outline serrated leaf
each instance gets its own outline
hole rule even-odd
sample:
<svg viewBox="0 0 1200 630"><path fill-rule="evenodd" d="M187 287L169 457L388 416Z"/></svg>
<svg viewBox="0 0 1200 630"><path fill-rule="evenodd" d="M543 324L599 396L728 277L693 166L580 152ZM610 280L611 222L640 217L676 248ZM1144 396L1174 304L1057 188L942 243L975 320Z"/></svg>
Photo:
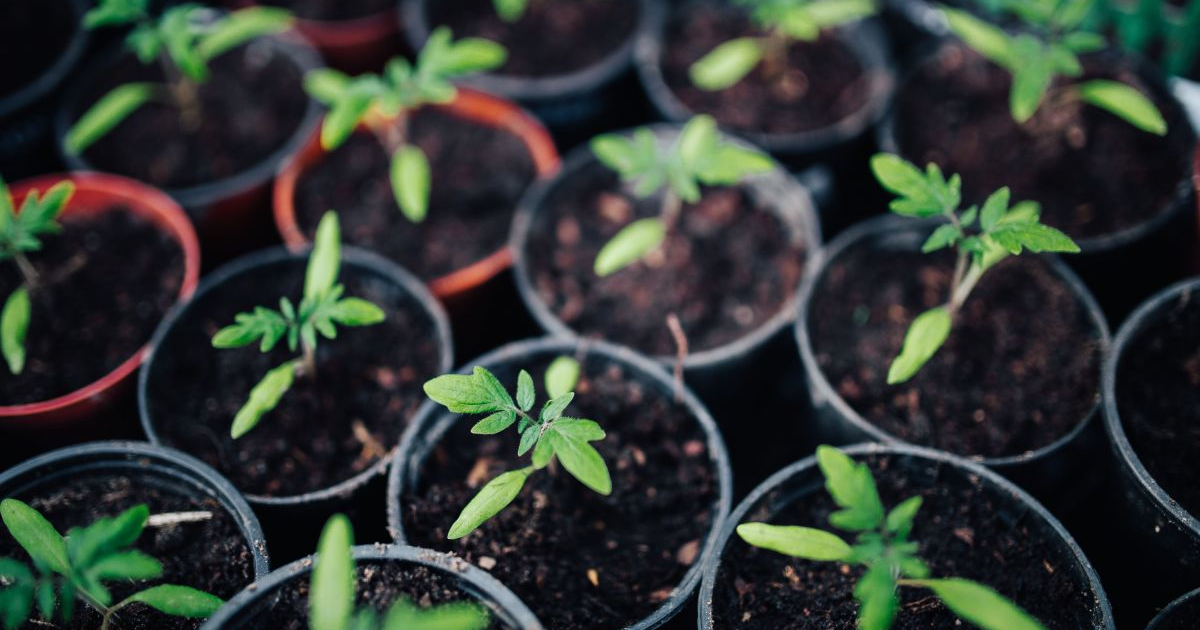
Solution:
<svg viewBox="0 0 1200 630"><path fill-rule="evenodd" d="M516 421L516 413L510 410L501 410L490 415L485 418L472 427L471 432L478 435L491 435L498 434L514 424Z"/></svg>
<svg viewBox="0 0 1200 630"><path fill-rule="evenodd" d="M852 531L864 531L878 528L884 519L884 511L872 474L865 463L857 463L837 449L830 446L823 445L818 447L816 454L818 465L824 476L826 489L837 505L843 509L830 515L830 523L839 528Z"/></svg>
<svg viewBox="0 0 1200 630"><path fill-rule="evenodd" d="M431 169L424 151L415 145L406 145L393 154L390 169L390 179L395 200L405 216L413 223L420 223L426 218L430 198L431 178Z"/></svg>
<svg viewBox="0 0 1200 630"><path fill-rule="evenodd" d="M606 437L606 433L599 424L591 420L583 419L567 418L563 417L554 422L553 428L557 431L573 439L588 442L602 440Z"/></svg>
<svg viewBox="0 0 1200 630"><path fill-rule="evenodd" d="M953 245L961 238L962 234L961 230L956 226L952 224L942 225L935 229L923 244L921 250L924 253L928 253L942 249Z"/></svg>
<svg viewBox="0 0 1200 630"><path fill-rule="evenodd" d="M1009 208L1010 196L1010 192L1007 187L1003 187L992 193L985 202L980 217L980 225L983 230L989 230L999 222L1006 214Z"/></svg>
<svg viewBox="0 0 1200 630"><path fill-rule="evenodd" d="M1036 253L1044 252L1077 253L1081 251L1078 245L1069 237L1057 229L1038 223L1014 222L1002 222L989 231L988 236L1014 255L1020 254L1023 248Z"/></svg>
<svg viewBox="0 0 1200 630"><path fill-rule="evenodd" d="M550 439L555 453L559 461L568 472L587 487L602 495L610 495L612 490L612 483L608 468L599 452L587 442L559 432L556 426L552 426L546 437Z"/></svg>
<svg viewBox="0 0 1200 630"><path fill-rule="evenodd" d="M309 604L309 630L345 630L353 613L357 580L354 560L351 553L353 545L353 529L347 517L342 514L336 514L325 523L319 539L315 564L312 571Z"/></svg>
<svg viewBox="0 0 1200 630"><path fill-rule="evenodd" d="M480 366L476 366L473 371L473 377L479 385L485 389L498 407L511 409L515 408L513 400L499 380L488 370Z"/></svg>
<svg viewBox="0 0 1200 630"><path fill-rule="evenodd" d="M154 99L161 89L158 85L150 83L126 83L115 88L102 97L74 123L64 138L64 146L69 154L79 155L111 130L138 108Z"/></svg>
<svg viewBox="0 0 1200 630"><path fill-rule="evenodd" d="M526 427L521 436L518 447L518 457L523 456L536 446L541 443L542 431L540 425L534 424Z"/></svg>
<svg viewBox="0 0 1200 630"><path fill-rule="evenodd" d="M689 76L696 87L709 91L723 90L739 82L759 64L763 55L762 42L756 37L743 37L724 42L695 62L689 69Z"/></svg>
<svg viewBox="0 0 1200 630"><path fill-rule="evenodd" d="M639 260L657 248L666 237L666 227L662 220L657 218L645 218L633 222L623 228L609 241L602 248L595 259L594 270L598 276L604 277L612 274Z"/></svg>
<svg viewBox="0 0 1200 630"><path fill-rule="evenodd" d="M296 366L295 362L289 361L269 371L263 378L251 391L247 401L236 414L231 429L231 437L236 440L254 428L265 414L274 409L283 396L293 384Z"/></svg>
<svg viewBox="0 0 1200 630"><path fill-rule="evenodd" d="M437 377L426 382L423 387L424 391L429 398L444 406L453 413L487 413L499 410L501 408L493 398L490 391L472 375L451 374Z"/></svg>
<svg viewBox="0 0 1200 630"><path fill-rule="evenodd" d="M848 559L853 551L849 544L836 535L819 529L796 526L777 526L764 523L751 522L738 525L737 534L750 545L794 557L818 561L840 561Z"/></svg>
<svg viewBox="0 0 1200 630"><path fill-rule="evenodd" d="M12 374L17 375L22 373L26 358L25 342L31 317L31 303L27 291L23 286L14 291L7 299L0 314L0 347L9 370Z"/></svg>
<svg viewBox="0 0 1200 630"><path fill-rule="evenodd" d="M901 352L891 363L887 376L887 383L891 385L904 382L913 377L936 353L948 338L952 324L952 317L945 307L934 307L916 317L906 333Z"/></svg>
<svg viewBox="0 0 1200 630"><path fill-rule="evenodd" d="M525 369L519 371L516 398L517 404L521 411L529 411L532 407L535 401L535 390L532 377Z"/></svg>
<svg viewBox="0 0 1200 630"><path fill-rule="evenodd" d="M151 587L128 597L124 602L139 602L168 615L196 619L208 618L223 605L224 601L214 595L188 586L168 584L164 584Z"/></svg>
<svg viewBox="0 0 1200 630"><path fill-rule="evenodd" d="M1011 71L1015 70L1015 62L1012 50L1012 41L1004 31L975 17L966 11L944 8L943 12L950 28L965 44L994 63Z"/></svg>
<svg viewBox="0 0 1200 630"><path fill-rule="evenodd" d="M989 587L972 581L960 578L918 580L916 585L929 587L947 607L958 616L983 630L1045 630L1043 625L1021 608Z"/></svg>
<svg viewBox="0 0 1200 630"><path fill-rule="evenodd" d="M569 392L560 396L551 399L545 403L539 415L539 419L544 423L553 421L559 418L568 405L570 404L574 397L574 392Z"/></svg>
<svg viewBox="0 0 1200 630"><path fill-rule="evenodd" d="M519 494L533 469L524 468L501 474L487 483L468 504L451 527L447 537L451 540L459 539L469 534L509 505Z"/></svg>
<svg viewBox="0 0 1200 630"><path fill-rule="evenodd" d="M915 496L905 500L888 512L885 522L887 530L895 536L901 539L906 539L911 531L915 517L922 504L923 500L921 496Z"/></svg>
<svg viewBox="0 0 1200 630"><path fill-rule="evenodd" d="M39 512L20 500L8 498L0 502L0 517L12 536L36 563L64 576L70 574L70 563L65 540L48 520Z"/></svg>
<svg viewBox="0 0 1200 630"><path fill-rule="evenodd" d="M1136 89L1121 82L1105 80L1093 80L1076 85L1082 101L1101 108L1121 118L1140 130L1164 137L1168 131L1166 121L1154 103Z"/></svg>
<svg viewBox="0 0 1200 630"><path fill-rule="evenodd" d="M871 170L876 178L885 189L892 193L902 197L928 202L931 198L929 186L926 176L917 167L896 155L883 153L873 155L870 161ZM924 213L913 211L912 216L929 216Z"/></svg>
<svg viewBox="0 0 1200 630"><path fill-rule="evenodd" d="M288 30L292 24L291 12L273 7L251 7L231 12L221 19L208 30L196 45L196 53L205 61L209 61L245 43L260 37Z"/></svg>
<svg viewBox="0 0 1200 630"><path fill-rule="evenodd" d="M560 397L574 390L578 383L581 373L581 366L578 361L568 356L557 356L548 367L544 377L546 392L551 399Z"/></svg>

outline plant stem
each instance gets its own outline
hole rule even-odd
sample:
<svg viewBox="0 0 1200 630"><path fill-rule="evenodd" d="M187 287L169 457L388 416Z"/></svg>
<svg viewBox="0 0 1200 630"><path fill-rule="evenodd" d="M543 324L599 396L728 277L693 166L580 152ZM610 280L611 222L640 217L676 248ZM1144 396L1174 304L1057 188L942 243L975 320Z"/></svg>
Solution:
<svg viewBox="0 0 1200 630"><path fill-rule="evenodd" d="M949 307L951 318L955 315L965 302L970 293L981 278L984 272L984 268L977 264L972 264L960 282L956 284L950 300Z"/></svg>
<svg viewBox="0 0 1200 630"><path fill-rule="evenodd" d="M164 53L159 55L159 59L164 75L169 93L174 104L179 111L181 126L185 132L195 132L203 121L197 95L197 84L180 73L168 56Z"/></svg>
<svg viewBox="0 0 1200 630"><path fill-rule="evenodd" d="M402 109L393 119L379 118L368 123L368 127L385 149L388 155L393 155L407 144L409 117L406 110Z"/></svg>
<svg viewBox="0 0 1200 630"><path fill-rule="evenodd" d="M672 230L677 222L682 208L682 200L672 187L667 186L664 194L660 211L660 216L668 231Z"/></svg>
<svg viewBox="0 0 1200 630"><path fill-rule="evenodd" d="M303 355L302 361L299 372L303 376L315 380L317 371L315 359L315 348L302 341L301 344Z"/></svg>
<svg viewBox="0 0 1200 630"><path fill-rule="evenodd" d="M788 66L788 49L790 45L790 38L778 29L772 29L768 35L762 39L763 61L764 73L769 80L773 80L785 74Z"/></svg>
<svg viewBox="0 0 1200 630"><path fill-rule="evenodd" d="M12 255L23 277L27 286L32 289L38 286L40 278L36 270L23 253L18 251Z"/></svg>

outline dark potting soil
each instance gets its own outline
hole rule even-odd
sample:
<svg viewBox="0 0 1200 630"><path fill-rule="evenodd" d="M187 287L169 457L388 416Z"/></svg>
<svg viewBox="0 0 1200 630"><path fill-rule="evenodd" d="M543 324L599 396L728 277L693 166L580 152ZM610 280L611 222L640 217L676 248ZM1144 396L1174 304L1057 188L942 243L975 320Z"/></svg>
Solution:
<svg viewBox="0 0 1200 630"><path fill-rule="evenodd" d="M239 174L265 161L295 134L304 117L309 100L302 88L302 71L292 59L281 52L278 44L264 38L235 49L210 62L211 77L197 88L199 120L188 123L174 104L158 102L141 106L84 152L84 158L98 169L125 175L166 189L181 188L211 183ZM131 81L163 81L158 65L146 66L127 56L105 72L93 89L86 91L84 102L72 105L74 121L113 87Z"/></svg>
<svg viewBox="0 0 1200 630"><path fill-rule="evenodd" d="M739 37L764 35L741 9L705 3L690 2L678 5L669 24L660 63L664 79L670 90L692 111L710 114L726 127L764 133L781 134L805 132L830 126L859 111L868 104L870 96L870 77L850 47L833 31L826 32L815 42L795 42L788 47L785 64L763 62L744 79L722 91L706 91L694 86L688 72L694 63L721 44Z"/></svg>
<svg viewBox="0 0 1200 630"><path fill-rule="evenodd" d="M369 605L380 611L385 610L394 602L404 597L422 607L474 599L461 589L447 574L419 565L399 562L383 563L358 562L357 606L364 607ZM268 598L273 604L260 610L248 610L238 618L245 621L234 626L240 630L308 630L307 616L311 575L305 574L302 579L293 579L279 589L278 599ZM489 630L506 630L510 627L493 617Z"/></svg>
<svg viewBox="0 0 1200 630"><path fill-rule="evenodd" d="M334 22L352 20L376 15L393 10L397 3L392 0L261 0L262 4L286 8L299 18L309 20Z"/></svg>
<svg viewBox="0 0 1200 630"><path fill-rule="evenodd" d="M348 296L364 298L384 308L387 321L370 327L339 327L336 340L321 339L317 351L317 378L298 378L276 408L264 416L257 427L235 442L228 436L232 420L255 384L271 369L298 356L283 341L269 354L260 353L256 344L238 349L217 350L211 347L211 335L257 305L277 307L279 297L287 296L297 304L302 293L304 262L297 260L237 276L192 305L177 334L157 349L154 377L149 380L148 411L162 442L197 456L217 469L244 493L276 497L296 495L331 487L374 465L398 443L399 437L416 407L425 399L420 386L440 370L440 348L433 322L415 299L389 283L343 263L340 279Z"/></svg>
<svg viewBox="0 0 1200 630"><path fill-rule="evenodd" d="M961 45L946 45L908 80L896 97L896 136L902 153L916 163L936 162L947 172L962 175L964 197L973 203L1003 186L1011 187L1014 198L1039 201L1046 222L1078 239L1107 235L1143 223L1165 211L1189 168L1193 148L1185 131L1187 123L1178 108L1150 91L1130 67L1102 67L1100 58L1085 58L1086 79L1115 79L1136 87L1153 99L1168 121L1169 136L1161 137L1142 131L1100 108L1049 96L1032 119L1021 126L1013 121L1009 105L1010 75Z"/></svg>
<svg viewBox="0 0 1200 630"><path fill-rule="evenodd" d="M1191 514L1200 515L1200 494L1195 467L1195 457L1200 454L1200 297L1188 292L1159 312L1152 322L1128 344L1118 366L1116 385L1117 402L1120 416L1136 454L1155 480Z"/></svg>
<svg viewBox="0 0 1200 630"><path fill-rule="evenodd" d="M0 366L0 404L11 405L44 401L71 393L102 378L141 350L166 312L175 304L183 278L183 251L170 235L124 208L116 207L93 218L68 217L61 221L64 229L60 234L42 236L43 249L27 256L40 277L39 286L31 292L31 321L25 342L26 364L22 373L15 376ZM0 267L0 295L5 299L24 282L16 265L10 262Z"/></svg>
<svg viewBox="0 0 1200 630"><path fill-rule="evenodd" d="M103 517L111 517L140 504L147 504L152 515L188 511L210 511L211 520L145 529L137 541L136 548L161 562L165 571L158 579L132 582L124 580L105 581L115 602L155 584L174 584L191 586L227 600L255 579L253 557L236 522L217 500L182 493L146 478L118 475L75 475L69 481L69 487L33 497L20 497L42 513L63 536L70 528L86 526ZM195 630L203 621L166 616L141 604L133 604L119 611L114 620L114 630ZM101 616L81 602L76 602L74 618L67 624L55 623L62 630L93 630L100 626ZM0 556L28 562L28 557L6 531L0 538Z"/></svg>
<svg viewBox="0 0 1200 630"><path fill-rule="evenodd" d="M1089 585L1073 575L1074 560L1063 543L1053 538L1053 531L1035 521L1033 512L1014 506L1012 497L984 490L978 478L922 462L917 471L888 456L869 457L885 506L894 506L911 495L924 497L911 538L920 544L919 556L928 563L932 577L964 577L986 584L1017 603L1051 630L1077 630L1093 626L1094 599ZM859 566L833 562L811 562L752 547L733 535L723 555L713 594L714 627L744 630L822 630L854 628L858 604L852 595L855 582L864 572ZM974 627L956 618L927 589L900 588L901 608L892 627L896 630L945 630ZM815 527L834 532L849 540L853 537L828 525L828 515L837 509L819 483L813 484L814 491L771 516L764 505L750 512L743 521L766 521L774 524Z"/></svg>
<svg viewBox="0 0 1200 630"><path fill-rule="evenodd" d="M9 60L0 71L0 99L28 86L53 66L65 51L78 27L75 23L76 15L67 0L55 0L46 2L0 2L0 59Z"/></svg>
<svg viewBox="0 0 1200 630"><path fill-rule="evenodd" d="M891 251L866 245L848 249L828 269L814 293L808 326L817 363L836 392L865 419L901 440L969 456L999 457L1016 455L1044 447L1071 431L1093 410L1099 397L1100 337L1082 301L1043 259L1031 256L1007 259L988 272L965 303L945 344L914 378L898 386L885 384L890 363L899 352L908 327L918 314L947 301L954 262L952 255Z"/></svg>
<svg viewBox="0 0 1200 630"><path fill-rule="evenodd" d="M568 74L595 65L618 49L631 38L639 20L640 9L637 0L606 0L602 2L587 0L573 0L529 3L527 12L519 21L510 24L497 16L492 0L433 0L425 3L430 25L449 25L456 37L479 37L497 42L508 50L507 62L495 72L508 76L543 77Z"/></svg>
<svg viewBox="0 0 1200 630"><path fill-rule="evenodd" d="M526 247L534 289L545 303L568 326L583 336L597 336L654 355L675 355L675 344L665 320L671 312L678 315L692 352L711 349L743 337L789 306L804 269L806 244L797 241L783 221L747 187L707 188L698 203L685 205L662 247L648 258L602 279L595 274L593 265L599 250L621 229L635 219L660 215L659 198L640 200L623 191L617 175L596 163L582 168L548 196L531 230Z"/></svg>
<svg viewBox="0 0 1200 630"><path fill-rule="evenodd" d="M404 496L404 528L412 544L452 552L484 568L512 589L549 629L566 630L623 628L638 621L661 605L695 562L711 525L719 484L703 432L684 406L630 378L619 365L589 358L568 414L597 421L608 432L605 441L593 443L606 460L613 479L613 493L605 498L582 485L555 465L532 476L514 503L475 532L458 541L446 541L447 530L482 484L504 471L527 465L528 458L517 458L514 430L493 438L470 434L474 419L460 418L428 455L414 496ZM545 365L525 366L541 384ZM506 385L515 382L515 374L496 374Z"/></svg>
<svg viewBox="0 0 1200 630"><path fill-rule="evenodd" d="M518 137L505 131L452 116L430 107L418 111L410 123L411 141L424 151L431 165L432 182L428 215L419 225L408 220L396 204L388 175L390 159L380 142L371 134L359 133L298 177L295 194L297 221L309 239L313 237L322 215L330 208L338 210L345 241L381 253L427 281L472 265L506 246L511 221L518 200L537 174L529 149Z"/></svg>

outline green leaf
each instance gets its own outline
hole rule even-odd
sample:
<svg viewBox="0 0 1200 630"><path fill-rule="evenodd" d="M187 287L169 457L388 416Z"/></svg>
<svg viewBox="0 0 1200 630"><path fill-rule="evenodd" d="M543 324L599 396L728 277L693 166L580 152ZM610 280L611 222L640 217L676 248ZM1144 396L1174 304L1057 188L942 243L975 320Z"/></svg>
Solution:
<svg viewBox="0 0 1200 630"><path fill-rule="evenodd" d="M965 44L994 63L1010 71L1016 70L1013 53L1013 42L1004 31L975 17L966 11L944 8L943 12L950 28Z"/></svg>
<svg viewBox="0 0 1200 630"><path fill-rule="evenodd" d="M923 244L921 250L924 253L928 253L942 249L953 245L962 238L962 232L956 225L950 224L942 225L935 229L928 239Z"/></svg>
<svg viewBox="0 0 1200 630"><path fill-rule="evenodd" d="M208 618L224 604L223 600L213 595L188 586L165 584L151 587L128 597L124 602L139 602L168 615L196 619Z"/></svg>
<svg viewBox="0 0 1200 630"><path fill-rule="evenodd" d="M7 498L0 502L0 517L12 536L36 563L64 576L69 575L71 568L65 540L48 520L36 510L23 502L12 498Z"/></svg>
<svg viewBox="0 0 1200 630"><path fill-rule="evenodd" d="M573 439L586 442L602 440L606 437L606 433L599 424L591 420L570 418L563 417L554 422L553 427L555 431Z"/></svg>
<svg viewBox="0 0 1200 630"><path fill-rule="evenodd" d="M337 213L331 210L325 213L320 220L306 269L304 292L304 298L311 303L317 303L333 288L339 273L341 257L340 228Z"/></svg>
<svg viewBox="0 0 1200 630"><path fill-rule="evenodd" d="M858 626L860 630L886 630L892 625L899 608L899 601L895 591L896 585L889 566L884 562L876 562L869 567L867 571L855 586L854 594L860 605L858 613Z"/></svg>
<svg viewBox="0 0 1200 630"><path fill-rule="evenodd" d="M426 382L423 388L428 397L454 413L488 413L501 409L486 386L480 382L472 375L462 375L452 374L437 377Z"/></svg>
<svg viewBox="0 0 1200 630"><path fill-rule="evenodd" d="M901 197L910 202L902 204L893 201L892 210L902 215L923 218L941 214L944 210L937 201L926 176L914 165L896 155L883 153L873 155L869 164L875 177L886 190Z"/></svg>
<svg viewBox="0 0 1200 630"><path fill-rule="evenodd" d="M795 526L777 526L764 523L749 522L738 525L737 534L750 545L794 557L818 561L840 561L848 559L853 551L849 544L836 535L819 529Z"/></svg>
<svg viewBox="0 0 1200 630"><path fill-rule="evenodd" d="M548 439L540 439L535 446L531 457L531 461L534 468L539 470L547 466L555 454L553 441ZM537 430L529 430L527 434L537 435Z"/></svg>
<svg viewBox="0 0 1200 630"><path fill-rule="evenodd" d="M591 151L600 162L612 170L624 176L632 174L644 161L636 145L625 137L615 134L602 134L594 137L589 144ZM652 158L654 149L653 143L650 148Z"/></svg>
<svg viewBox="0 0 1200 630"><path fill-rule="evenodd" d="M38 584L36 592L36 599L39 611L42 617L49 619L53 617L56 596L55 598L54 581L46 579ZM108 596L98 599L102 605L107 605Z"/></svg>
<svg viewBox="0 0 1200 630"><path fill-rule="evenodd" d="M952 317L945 307L935 307L919 315L910 326L906 334L901 352L893 361L889 368L886 381L890 385L905 382L914 376L936 353L948 338L952 324Z"/></svg>
<svg viewBox="0 0 1200 630"><path fill-rule="evenodd" d="M346 630L353 613L357 578L352 554L353 540L353 530L349 520L344 514L336 514L326 522L319 539L315 564L312 571L309 604L309 630Z"/></svg>
<svg viewBox="0 0 1200 630"><path fill-rule="evenodd" d="M763 55L762 43L757 37L743 37L724 42L690 66L689 73L692 83L701 89L709 91L723 90L739 82L759 64Z"/></svg>
<svg viewBox="0 0 1200 630"><path fill-rule="evenodd" d="M506 22L513 23L519 21L524 15L527 9L528 0L493 0L493 4L497 14Z"/></svg>
<svg viewBox="0 0 1200 630"><path fill-rule="evenodd" d="M348 90L351 84L351 79L345 73L329 68L320 68L309 71L304 78L304 90L318 101L327 105L334 103Z"/></svg>
<svg viewBox="0 0 1200 630"><path fill-rule="evenodd" d="M1125 120L1138 129L1160 136L1165 136L1168 130L1166 121L1154 103L1136 89L1121 82L1105 80L1092 80L1077 85L1081 100L1107 111Z"/></svg>
<svg viewBox="0 0 1200 630"><path fill-rule="evenodd" d="M457 602L432 606L422 610L405 599L401 599L392 604L383 622L382 630L482 630L490 624L490 617L486 610L473 602ZM376 627L370 624L371 630Z"/></svg>
<svg viewBox="0 0 1200 630"><path fill-rule="evenodd" d="M509 505L519 494L529 476L533 472L533 468L525 468L501 474L487 483L473 499L469 502L451 528L448 534L448 540L456 540L469 534Z"/></svg>
<svg viewBox="0 0 1200 630"><path fill-rule="evenodd" d="M66 208L75 191L75 183L69 180L64 180L56 183L38 200L36 191L32 191L25 199L20 212L16 218L18 223L33 234L56 233L60 231L61 227L56 221Z"/></svg>
<svg viewBox="0 0 1200 630"><path fill-rule="evenodd" d="M448 78L459 77L500 67L507 60L507 50L501 45L485 39L468 37L453 42L449 27L441 26L433 31L418 57L418 74Z"/></svg>
<svg viewBox="0 0 1200 630"><path fill-rule="evenodd" d="M523 456L536 446L541 445L542 432L540 423L537 425L531 425L526 427L521 436L518 447L518 457Z"/></svg>
<svg viewBox="0 0 1200 630"><path fill-rule="evenodd" d="M359 84L355 84L332 104L331 108L323 121L320 134L320 143L322 148L327 151L331 151L342 145L350 136L371 106L374 96Z"/></svg>
<svg viewBox="0 0 1200 630"><path fill-rule="evenodd" d="M504 387L496 377L488 370L480 366L475 366L473 373L473 377L481 386L487 390L492 400L501 408L514 409L515 407L514 402Z"/></svg>
<svg viewBox="0 0 1200 630"><path fill-rule="evenodd" d="M139 551L133 550L107 555L99 560L88 568L87 573L96 579L105 580L119 579L138 580L152 579L162 574L163 566L159 561Z"/></svg>
<svg viewBox="0 0 1200 630"><path fill-rule="evenodd" d="M980 226L984 231L989 230L997 224L1005 215L1008 211L1011 196L1008 187L1003 187L992 193L985 202L980 217Z"/></svg>
<svg viewBox="0 0 1200 630"><path fill-rule="evenodd" d="M196 51L204 61L209 61L244 43L263 36L288 30L292 24L291 14L286 10L270 7L251 7L230 13L211 27L210 31L206 33L196 46Z"/></svg>
<svg viewBox="0 0 1200 630"><path fill-rule="evenodd" d="M1044 626L1025 611L990 587L963 578L916 580L915 585L929 587L947 607L958 616L984 630L1045 630Z"/></svg>
<svg viewBox="0 0 1200 630"><path fill-rule="evenodd" d="M1019 123L1023 123L1030 119L1037 110L1050 87L1053 75L1050 59L1040 42L1030 35L1020 35L1013 42L1013 52L1015 64L1012 70L1013 80L1010 95L1010 105L1014 120Z"/></svg>
<svg viewBox="0 0 1200 630"><path fill-rule="evenodd" d="M574 392L569 392L560 396L551 399L547 401L540 412L539 419L543 422L551 422L559 418L565 409L572 401L574 397Z"/></svg>
<svg viewBox="0 0 1200 630"><path fill-rule="evenodd" d="M406 145L392 155L390 170L390 178L394 197L403 214L413 223L421 223L427 215L430 196L431 180L431 172L429 163L425 154L420 148L414 145Z"/></svg>
<svg viewBox="0 0 1200 630"><path fill-rule="evenodd" d="M577 385L581 374L581 366L578 361L568 356L558 356L551 363L547 369L544 378L545 386L547 394L551 399L560 397L573 391Z"/></svg>
<svg viewBox="0 0 1200 630"><path fill-rule="evenodd" d="M824 476L826 489L837 505L843 509L830 515L829 520L832 525L842 529L854 531L864 531L878 528L884 519L884 510L872 475L868 466L864 463L857 463L839 450L831 446L823 445L818 447L816 454L818 465Z"/></svg>
<svg viewBox="0 0 1200 630"><path fill-rule="evenodd" d="M535 401L535 390L532 377L525 369L519 371L516 400L519 408L523 411L527 411L531 409Z"/></svg>
<svg viewBox="0 0 1200 630"><path fill-rule="evenodd" d="M263 415L275 408L282 397L286 393L293 383L295 375L296 362L290 361L269 371L263 378L251 391L248 399L235 416L231 429L231 437L236 440L254 428L259 422Z"/></svg>
<svg viewBox="0 0 1200 630"><path fill-rule="evenodd" d="M11 373L18 376L23 370L26 358L25 341L31 316L31 305L27 290L22 286L13 292L7 299L0 314L0 349Z"/></svg>
<svg viewBox="0 0 1200 630"><path fill-rule="evenodd" d="M1061 43L1073 52L1080 54L1095 52L1104 49L1107 45L1107 41L1101 34L1078 31L1065 34Z"/></svg>
<svg viewBox="0 0 1200 630"><path fill-rule="evenodd" d="M998 225L988 233L989 237L1013 254L1021 254L1022 247L1036 253L1043 252L1076 253L1081 251L1078 245L1065 234L1054 228L1038 223L1005 222Z"/></svg>
<svg viewBox="0 0 1200 630"><path fill-rule="evenodd" d="M67 152L73 155L79 155L115 127L131 113L156 97L161 89L158 85L150 83L126 83L115 88L106 94L78 119L65 136L64 143Z"/></svg>
<svg viewBox="0 0 1200 630"><path fill-rule="evenodd" d="M906 539L911 532L915 517L923 502L922 496L915 496L907 499L888 512L885 523L888 531L900 539Z"/></svg>
<svg viewBox="0 0 1200 630"><path fill-rule="evenodd" d="M594 270L597 275L603 277L610 275L639 260L657 248L666 237L666 226L660 218L645 218L633 222L624 227L609 241L602 248L595 259Z"/></svg>
<svg viewBox="0 0 1200 630"><path fill-rule="evenodd" d="M34 578L28 567L18 561L8 558L0 558L0 579L6 585L0 589L0 622L5 630L15 630L25 623L31 613L34 584Z"/></svg>
<svg viewBox="0 0 1200 630"><path fill-rule="evenodd" d="M72 528L67 534L68 557L72 566L79 568L89 567L96 559L130 547L137 541L144 529L150 514L148 506L144 504L139 504L113 517L107 517L98 519L86 527Z"/></svg>
<svg viewBox="0 0 1200 630"><path fill-rule="evenodd" d="M548 436L556 455L563 466L569 473L586 486L598 493L607 496L612 492L612 483L608 468L599 452L587 442L570 435L559 432L556 426L552 426Z"/></svg>
<svg viewBox="0 0 1200 630"><path fill-rule="evenodd" d="M220 329L212 338L213 347L223 349L241 347L252 343L261 338L260 351L265 353L270 351L287 331L289 325L285 315L264 307L256 307L252 313L240 313L235 316L235 324ZM290 308L290 302L284 301L286 305Z"/></svg>
<svg viewBox="0 0 1200 630"><path fill-rule="evenodd" d="M509 410L501 410L492 414L475 424L471 430L472 434L483 435L491 435L498 434L514 424L516 421L516 412Z"/></svg>
<svg viewBox="0 0 1200 630"><path fill-rule="evenodd" d="M377 324L386 319L386 313L379 307L364 299L350 297L339 300L328 311L329 317L338 324L355 327L367 326Z"/></svg>
<svg viewBox="0 0 1200 630"><path fill-rule="evenodd" d="M805 8L809 18L822 30L851 23L875 14L877 10L873 0L812 0Z"/></svg>

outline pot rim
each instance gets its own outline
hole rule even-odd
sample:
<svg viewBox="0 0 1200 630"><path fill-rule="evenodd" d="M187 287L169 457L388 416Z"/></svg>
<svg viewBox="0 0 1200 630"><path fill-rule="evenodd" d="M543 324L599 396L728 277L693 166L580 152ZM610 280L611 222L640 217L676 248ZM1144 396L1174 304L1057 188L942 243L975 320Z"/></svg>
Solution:
<svg viewBox="0 0 1200 630"><path fill-rule="evenodd" d="M1167 622L1177 610L1181 608L1193 600L1200 598L1200 588L1197 588L1184 594L1172 601L1154 616L1144 630L1157 630Z"/></svg>
<svg viewBox="0 0 1200 630"><path fill-rule="evenodd" d="M335 48L355 46L371 41L399 34L400 30L396 16L398 12L397 7L393 6L364 16L332 20L309 18L293 15L297 29L314 44L319 48ZM239 4L246 6L271 6L258 0L239 0Z"/></svg>
<svg viewBox="0 0 1200 630"><path fill-rule="evenodd" d="M62 83L81 58L90 40L90 33L83 25L83 17L87 10L87 5L84 0L64 0L75 15L75 29L70 39L60 55L44 72L31 82L6 96L0 98L0 119L8 115L30 105L52 91Z"/></svg>

